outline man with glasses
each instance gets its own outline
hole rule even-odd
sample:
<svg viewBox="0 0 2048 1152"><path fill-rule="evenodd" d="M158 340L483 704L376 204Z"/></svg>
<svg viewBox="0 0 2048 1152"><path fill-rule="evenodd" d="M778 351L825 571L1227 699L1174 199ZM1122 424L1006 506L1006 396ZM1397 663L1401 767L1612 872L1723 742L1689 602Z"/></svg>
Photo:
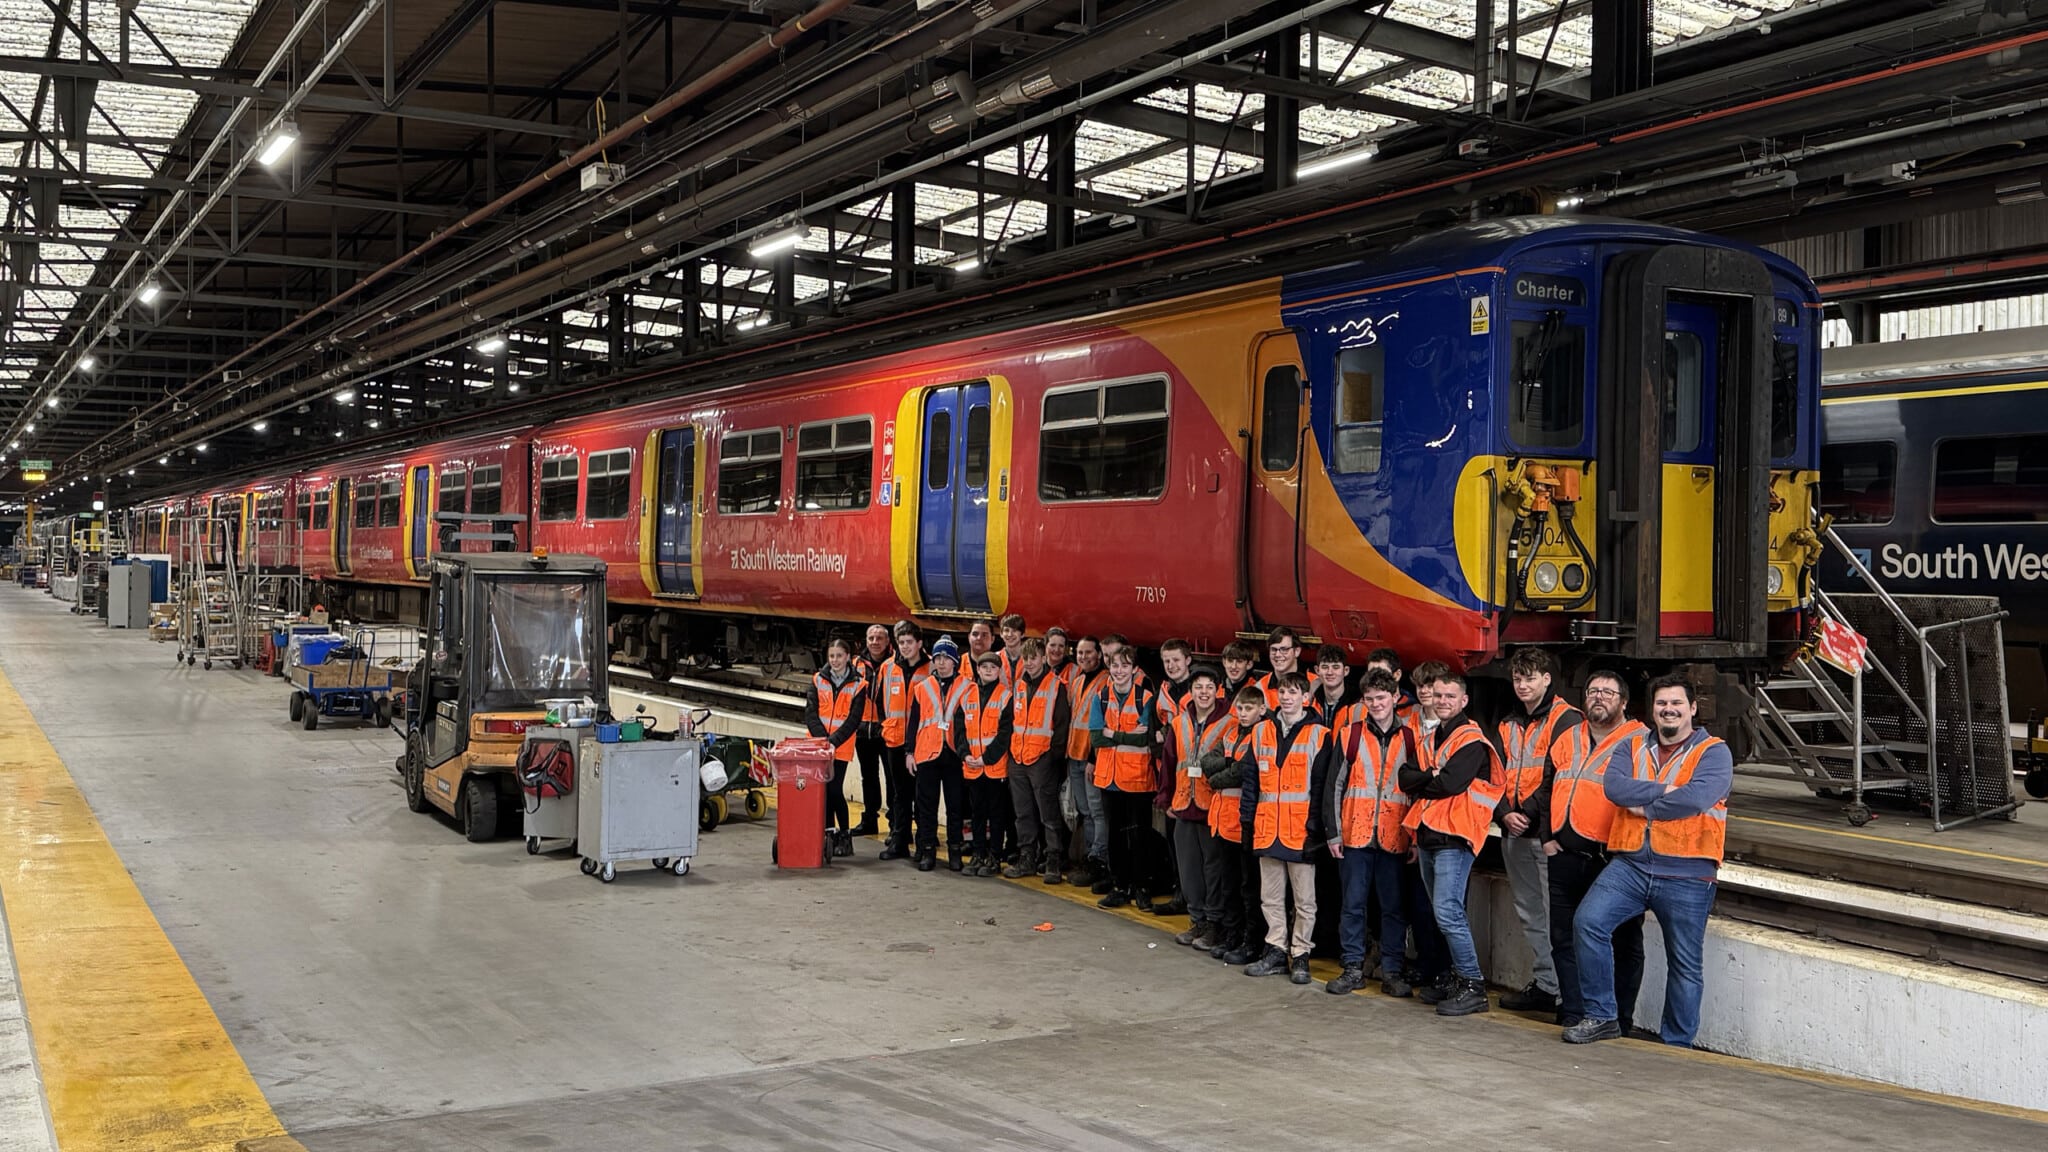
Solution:
<svg viewBox="0 0 2048 1152"><path fill-rule="evenodd" d="M1277 711L1279 707L1277 684L1281 677L1300 674L1299 663L1303 649L1299 635L1292 627L1283 625L1273 629L1269 634L1266 648L1271 672L1253 678L1252 685L1258 687L1267 699L1269 711Z"/></svg>

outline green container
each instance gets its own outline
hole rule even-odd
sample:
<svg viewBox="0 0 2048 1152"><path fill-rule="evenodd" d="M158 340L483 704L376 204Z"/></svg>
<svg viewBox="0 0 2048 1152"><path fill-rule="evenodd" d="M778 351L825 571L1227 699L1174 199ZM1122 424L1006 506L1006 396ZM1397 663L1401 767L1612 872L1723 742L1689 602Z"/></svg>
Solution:
<svg viewBox="0 0 2048 1152"><path fill-rule="evenodd" d="M646 726L644 721L629 721L620 725L620 742L625 743L641 742L644 738Z"/></svg>

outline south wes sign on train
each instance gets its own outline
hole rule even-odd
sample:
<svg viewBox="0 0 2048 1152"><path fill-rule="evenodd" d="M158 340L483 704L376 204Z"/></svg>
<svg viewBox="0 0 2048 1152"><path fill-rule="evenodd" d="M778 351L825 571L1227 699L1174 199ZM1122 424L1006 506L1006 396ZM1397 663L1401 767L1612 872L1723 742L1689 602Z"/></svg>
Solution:
<svg viewBox="0 0 2048 1152"><path fill-rule="evenodd" d="M1878 574L1885 579L1937 580L2048 580L2048 553L2030 551L2018 543L1993 544L1988 542L1974 546L1958 544L1934 551L1911 551L1896 543L1885 544L1879 554Z"/></svg>
<svg viewBox="0 0 2048 1152"><path fill-rule="evenodd" d="M738 571L763 572L799 572L835 575L844 578L847 567L847 554L812 548L784 552L772 542L761 548L729 550L729 561L732 568Z"/></svg>

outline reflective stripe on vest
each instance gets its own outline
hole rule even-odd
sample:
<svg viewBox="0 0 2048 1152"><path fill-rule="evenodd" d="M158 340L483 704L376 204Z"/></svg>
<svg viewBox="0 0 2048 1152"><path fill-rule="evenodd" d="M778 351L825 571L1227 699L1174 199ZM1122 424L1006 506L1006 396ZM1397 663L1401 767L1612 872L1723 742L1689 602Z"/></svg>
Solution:
<svg viewBox="0 0 2048 1152"><path fill-rule="evenodd" d="M1144 735L1149 737L1143 745L1117 744L1097 750L1093 779L1098 788L1113 788L1130 793L1155 791L1157 787L1148 718L1154 698L1151 692L1134 681L1126 695L1120 700L1112 686L1104 691L1104 734L1127 736Z"/></svg>
<svg viewBox="0 0 2048 1152"><path fill-rule="evenodd" d="M1108 679L1107 672L1099 669L1091 674L1084 673L1074 666L1068 679L1069 689L1070 715L1073 719L1067 747L1067 755L1070 760L1091 761L1094 756L1086 721L1091 712L1093 696L1107 689Z"/></svg>
<svg viewBox="0 0 2048 1152"><path fill-rule="evenodd" d="M1328 738L1329 728L1312 719L1304 721L1294 732L1283 755L1278 745L1278 721L1270 719L1261 721L1252 734L1254 761L1258 776L1259 803L1255 807L1252 846L1254 850L1272 847L1276 842L1296 851L1305 847L1311 804L1310 790L1313 765Z"/></svg>
<svg viewBox="0 0 2048 1152"><path fill-rule="evenodd" d="M1596 844L1606 844L1617 809L1605 796L1603 775L1615 749L1626 740L1649 731L1640 721L1625 721L1595 746L1586 724L1580 724L1553 745L1552 759L1558 766L1553 778L1550 805L1552 833L1571 827L1579 835Z"/></svg>
<svg viewBox="0 0 2048 1152"><path fill-rule="evenodd" d="M899 748L905 746L909 739L907 728L912 693L916 691L916 685L931 677L929 662L919 664L907 681L900 661L893 658L885 663L882 673L883 734L886 746Z"/></svg>
<svg viewBox="0 0 2048 1152"><path fill-rule="evenodd" d="M1622 808L1616 811L1608 842L1611 851L1623 853L1639 851L1644 845L1646 829L1649 850L1659 855L1713 860L1718 866L1724 859L1727 811L1725 795L1705 812L1673 819L1648 820ZM1717 738L1708 736L1660 767L1655 756L1653 735L1646 731L1633 737L1627 747L1634 778L1682 788L1690 779L1707 749L1724 743Z"/></svg>
<svg viewBox="0 0 2048 1152"><path fill-rule="evenodd" d="M1014 685L1012 696L1012 759L1023 765L1035 764L1050 750L1053 736L1056 694L1065 688L1058 673L1045 671L1035 684L1028 678L1020 676Z"/></svg>
<svg viewBox="0 0 2048 1152"><path fill-rule="evenodd" d="M1519 723L1511 718L1500 723L1501 747L1505 755L1506 778L1501 782L1503 797L1513 808L1541 787L1545 763L1559 722L1578 716L1578 710L1561 699L1554 697L1542 720Z"/></svg>
<svg viewBox="0 0 2048 1152"><path fill-rule="evenodd" d="M1505 773L1498 752L1486 738L1477 723L1468 719L1447 737L1441 747L1432 747L1433 740L1426 736L1417 741L1418 766L1434 775L1461 750L1475 743L1484 747L1488 757L1488 773L1476 778L1465 791L1453 797L1420 800L1413 803L1402 824L1411 832L1424 825L1437 832L1465 840L1476 855L1483 845L1501 794L1497 780Z"/></svg>
<svg viewBox="0 0 2048 1152"><path fill-rule="evenodd" d="M864 653L854 659L854 665L863 680L872 687L880 686L882 666L888 661L886 657L879 661ZM865 704L862 722L878 724L882 717L878 691L870 692Z"/></svg>
<svg viewBox="0 0 2048 1152"><path fill-rule="evenodd" d="M1345 849L1375 847L1388 852L1406 852L1413 838L1402 824L1411 802L1399 786L1398 769L1407 762L1411 736L1397 724L1385 745L1368 726L1361 725L1352 730L1358 733L1357 747L1351 751L1341 805L1341 841Z"/></svg>
<svg viewBox="0 0 2048 1152"><path fill-rule="evenodd" d="M866 682L855 672L851 672L840 691L835 692L828 675L821 672L814 674L813 683L820 719L828 736L847 720L856 697L866 689ZM853 757L857 732L834 746L835 760L846 761Z"/></svg>
<svg viewBox="0 0 2048 1152"><path fill-rule="evenodd" d="M1205 753L1217 747L1234 716L1230 711L1218 708L1215 717L1197 732L1195 716L1190 708L1182 708L1173 720L1176 762L1174 766L1175 782L1171 810L1176 813L1208 809L1212 790L1200 771L1199 762Z"/></svg>
<svg viewBox="0 0 2048 1152"><path fill-rule="evenodd" d="M959 703L970 753L978 759L986 759L985 752L999 731L1002 714L1011 707L1011 696L1008 688L999 684L991 692L983 685L976 681L963 692ZM1008 758L1004 757L977 767L962 764L964 778L971 780L987 777L998 780L1007 778Z"/></svg>
<svg viewBox="0 0 2048 1152"><path fill-rule="evenodd" d="M956 677L942 698L939 681L935 677L927 676L918 680L916 688L919 706L919 726L915 735L914 758L920 765L937 759L946 744L949 735L951 715L966 691L966 680Z"/></svg>
<svg viewBox="0 0 2048 1152"><path fill-rule="evenodd" d="M1213 834L1232 843L1242 843L1241 810L1242 789L1237 787L1214 790L1208 809L1208 826ZM1239 728L1234 714L1228 714L1223 731L1219 737L1233 761L1241 759L1249 741L1249 736Z"/></svg>

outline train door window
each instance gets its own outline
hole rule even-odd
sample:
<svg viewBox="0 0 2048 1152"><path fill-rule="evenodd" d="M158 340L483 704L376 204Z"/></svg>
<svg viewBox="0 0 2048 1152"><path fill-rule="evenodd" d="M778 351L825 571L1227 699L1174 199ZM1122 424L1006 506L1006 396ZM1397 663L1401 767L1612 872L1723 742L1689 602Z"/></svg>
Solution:
<svg viewBox="0 0 2048 1152"><path fill-rule="evenodd" d="M1690 331L1674 330L1666 332L1663 446L1665 453L1684 453L1696 451L1700 446L1703 428L1704 370L1704 348L1699 335Z"/></svg>
<svg viewBox="0 0 2048 1152"><path fill-rule="evenodd" d="M926 485L929 490L937 491L945 489L951 475L951 454L953 439L951 424L952 416L951 410L940 410L932 413L930 433L928 437Z"/></svg>
<svg viewBox="0 0 2048 1152"><path fill-rule="evenodd" d="M782 460L782 433L777 428L725 435L721 440L718 476L718 510L726 514L770 513L776 510L781 492Z"/></svg>
<svg viewBox="0 0 2048 1152"><path fill-rule="evenodd" d="M1897 445L1891 441L1828 443L1821 452L1820 505L1822 512L1845 524L1880 524L1889 522L1893 517L1897 455Z"/></svg>
<svg viewBox="0 0 2048 1152"><path fill-rule="evenodd" d="M494 516L502 511L501 467L496 465L475 468L471 476L470 514L481 517Z"/></svg>
<svg viewBox="0 0 2048 1152"><path fill-rule="evenodd" d="M311 513L311 531L329 531L330 521L331 489L323 488L313 493L313 501Z"/></svg>
<svg viewBox="0 0 2048 1152"><path fill-rule="evenodd" d="M469 476L465 471L444 471L438 479L436 509L437 514L462 514L468 512L467 501Z"/></svg>
<svg viewBox="0 0 2048 1152"><path fill-rule="evenodd" d="M1160 377L1085 385L1049 392L1044 399L1041 420L1039 497L1047 502L1157 498L1163 494L1167 479L1170 421L1168 381ZM969 413L971 447L975 425L973 411ZM988 444L985 429L979 443Z"/></svg>
<svg viewBox="0 0 2048 1152"><path fill-rule="evenodd" d="M1381 463L1384 414L1384 345L1372 345L1342 349L1337 358L1337 391L1334 436L1335 469L1338 473L1356 474L1378 472Z"/></svg>
<svg viewBox="0 0 2048 1152"><path fill-rule="evenodd" d="M403 481L399 479L385 480L378 488L378 526L386 528L399 527L401 518Z"/></svg>
<svg viewBox="0 0 2048 1152"><path fill-rule="evenodd" d="M1262 385L1260 455L1262 468L1269 472L1288 472L1295 466L1299 445L1299 411L1301 399L1301 380L1299 370L1293 365L1278 365L1268 370Z"/></svg>
<svg viewBox="0 0 2048 1152"><path fill-rule="evenodd" d="M965 457L965 484L968 489L983 490L987 488L989 473L990 411L986 405L975 405L968 409L966 420Z"/></svg>
<svg viewBox="0 0 2048 1152"><path fill-rule="evenodd" d="M1515 320L1511 326L1509 437L1515 446L1527 450L1578 450L1584 440L1586 404L1586 339L1584 326L1565 322L1564 312L1552 310L1539 320Z"/></svg>
<svg viewBox="0 0 2048 1152"><path fill-rule="evenodd" d="M1773 344L1773 362L1770 401L1770 457L1776 461L1794 456L1798 448L1799 378L1800 349L1798 343L1776 340Z"/></svg>
<svg viewBox="0 0 2048 1152"><path fill-rule="evenodd" d="M542 461L539 488L539 518L544 521L574 520L576 513L577 489L580 469L578 458L572 455Z"/></svg>
<svg viewBox="0 0 2048 1152"><path fill-rule="evenodd" d="M592 454L589 459L585 508L586 520L620 519L627 515L630 502L630 475L633 454L630 448Z"/></svg>
<svg viewBox="0 0 2048 1152"><path fill-rule="evenodd" d="M862 418L807 424L798 428L796 489L797 507L802 510L862 509L868 506L872 484L872 419Z"/></svg>
<svg viewBox="0 0 2048 1152"><path fill-rule="evenodd" d="M1934 521L1949 523L2003 523L2048 521L2048 434L1961 438L1942 441L1936 445L1932 509Z"/></svg>
<svg viewBox="0 0 2048 1152"><path fill-rule="evenodd" d="M354 496L353 526L357 528L372 528L376 526L377 516L377 485L373 483L362 485Z"/></svg>

